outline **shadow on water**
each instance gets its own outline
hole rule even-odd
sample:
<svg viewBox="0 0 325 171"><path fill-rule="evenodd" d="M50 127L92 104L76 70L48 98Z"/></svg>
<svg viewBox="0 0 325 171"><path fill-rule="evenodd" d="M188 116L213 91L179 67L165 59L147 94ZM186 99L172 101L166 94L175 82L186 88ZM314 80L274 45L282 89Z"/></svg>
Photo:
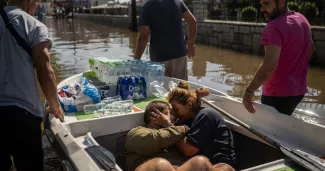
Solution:
<svg viewBox="0 0 325 171"><path fill-rule="evenodd" d="M66 78L89 69L88 63L88 59L92 57L101 56L109 58L128 59L132 59L135 52L136 43L138 34L125 29L110 27L93 23L90 21L76 19L74 20L45 18L44 22L49 28L53 44L51 51L51 63L55 71L58 82ZM242 53L234 51L203 45L196 45L196 55L193 61L188 61L189 76L189 80L225 92L234 97L238 98L242 97L246 87L263 60L260 56ZM310 68L308 75L308 92L301 106L325 110L325 84L324 80L325 74L325 70L317 68ZM148 48L141 59L148 60ZM260 98L261 91L258 91L257 100Z"/></svg>

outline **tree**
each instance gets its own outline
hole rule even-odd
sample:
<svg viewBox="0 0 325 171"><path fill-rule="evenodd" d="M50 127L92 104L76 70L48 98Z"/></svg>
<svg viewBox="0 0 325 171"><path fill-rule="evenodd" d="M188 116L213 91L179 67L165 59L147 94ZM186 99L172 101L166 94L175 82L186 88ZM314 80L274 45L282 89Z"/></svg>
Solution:
<svg viewBox="0 0 325 171"><path fill-rule="evenodd" d="M241 13L242 17L242 19L245 21L255 21L257 18L257 11L255 7L253 6L248 6L244 8L243 9Z"/></svg>
<svg viewBox="0 0 325 171"><path fill-rule="evenodd" d="M193 9L192 0L184 0L185 5L187 6L189 10L193 13Z"/></svg>

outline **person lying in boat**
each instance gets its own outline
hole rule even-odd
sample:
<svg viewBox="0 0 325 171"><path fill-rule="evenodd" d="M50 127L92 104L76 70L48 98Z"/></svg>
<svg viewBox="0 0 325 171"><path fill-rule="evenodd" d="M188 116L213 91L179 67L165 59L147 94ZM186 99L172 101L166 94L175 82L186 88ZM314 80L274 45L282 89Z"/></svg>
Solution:
<svg viewBox="0 0 325 171"><path fill-rule="evenodd" d="M136 170L137 167L142 164L146 161L151 159L155 157L165 157L169 155L174 157L169 158L173 165L180 165L185 162L188 158L181 155L175 150L167 149L180 140L185 137L185 135L189 128L186 126L173 126L169 124L171 120L170 117L170 113L171 109L168 103L163 101L153 101L148 104L144 113L144 120L146 127L139 126L130 130L127 135L126 142L126 148L127 156L126 163L129 170ZM165 118L154 121L151 115L154 111L158 111L162 113L160 117Z"/></svg>
<svg viewBox="0 0 325 171"><path fill-rule="evenodd" d="M221 163L212 167L211 163L204 157L197 157L190 159L180 154L173 146L177 142L185 137L185 135L188 130L188 126L174 126L171 122L170 107L168 103L163 101L154 101L149 103L144 114L144 120L147 126L148 127L142 127L140 126L130 130L127 135L126 146L127 157L126 160L128 170L135 170L139 171L157 168L160 170L171 170L175 169L180 170L196 170L200 168L199 170L212 170L216 171L222 169L231 171L233 170L229 165ZM150 114L154 112L162 114L154 118ZM193 169L185 169L191 167Z"/></svg>
<svg viewBox="0 0 325 171"><path fill-rule="evenodd" d="M185 137L180 141L176 145L178 148L184 155L189 157L197 155L202 155L208 158L212 164L221 163L226 163L236 168L236 159L234 145L234 141L232 133L221 116L217 111L210 108L201 107L201 97L208 94L208 90L204 88L196 91L190 90L188 83L184 82L181 82L178 87L174 89L168 94L167 99L172 106L173 114L179 120L174 124L182 123L186 125L190 128ZM156 119L155 122L161 122L163 118L158 116L162 114L158 111L152 114Z"/></svg>

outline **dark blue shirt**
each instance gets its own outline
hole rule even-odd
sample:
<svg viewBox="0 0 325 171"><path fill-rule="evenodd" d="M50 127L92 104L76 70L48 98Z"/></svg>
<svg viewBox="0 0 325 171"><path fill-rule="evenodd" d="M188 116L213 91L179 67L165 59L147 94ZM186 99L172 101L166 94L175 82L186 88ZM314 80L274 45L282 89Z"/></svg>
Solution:
<svg viewBox="0 0 325 171"><path fill-rule="evenodd" d="M236 161L233 136L231 131L228 127L223 119L218 112L210 108L202 108L198 113L193 120L191 126L190 124L190 129L187 134L187 140L190 144L199 149L198 155L202 155L208 158L212 164L216 164L221 162L226 163L234 167L235 167Z"/></svg>
<svg viewBox="0 0 325 171"><path fill-rule="evenodd" d="M161 62L182 57L186 56L187 53L186 46L182 23L183 13L189 10L188 9L182 0L149 0L143 4L141 8L139 26L149 26L150 30L150 61Z"/></svg>

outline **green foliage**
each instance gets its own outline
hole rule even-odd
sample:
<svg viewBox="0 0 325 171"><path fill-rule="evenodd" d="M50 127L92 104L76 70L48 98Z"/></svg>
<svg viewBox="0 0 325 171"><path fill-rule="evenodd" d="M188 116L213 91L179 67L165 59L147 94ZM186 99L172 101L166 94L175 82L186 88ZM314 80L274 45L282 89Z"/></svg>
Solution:
<svg viewBox="0 0 325 171"><path fill-rule="evenodd" d="M209 16L212 17L220 17L222 13L221 9L217 8L212 6L209 10Z"/></svg>
<svg viewBox="0 0 325 171"><path fill-rule="evenodd" d="M289 9L297 12L299 11L299 6L297 2L295 1L289 1L288 4Z"/></svg>
<svg viewBox="0 0 325 171"><path fill-rule="evenodd" d="M0 0L0 8L2 8L6 6L8 4L9 0Z"/></svg>
<svg viewBox="0 0 325 171"><path fill-rule="evenodd" d="M319 12L318 7L317 7L315 2L309 2L303 1L301 5L299 6L299 10L305 17L309 19L313 19L319 15Z"/></svg>
<svg viewBox="0 0 325 171"><path fill-rule="evenodd" d="M243 8L242 12L241 10L242 19L245 21L255 21L257 16L257 9L255 7L251 6L246 6L248 7Z"/></svg>
<svg viewBox="0 0 325 171"><path fill-rule="evenodd" d="M259 4L259 1L253 0L238 0L239 5L238 6L242 8L248 7L249 6L253 6L258 2Z"/></svg>
<svg viewBox="0 0 325 171"><path fill-rule="evenodd" d="M193 11L192 0L184 0L185 5L187 6L189 10L193 13Z"/></svg>

